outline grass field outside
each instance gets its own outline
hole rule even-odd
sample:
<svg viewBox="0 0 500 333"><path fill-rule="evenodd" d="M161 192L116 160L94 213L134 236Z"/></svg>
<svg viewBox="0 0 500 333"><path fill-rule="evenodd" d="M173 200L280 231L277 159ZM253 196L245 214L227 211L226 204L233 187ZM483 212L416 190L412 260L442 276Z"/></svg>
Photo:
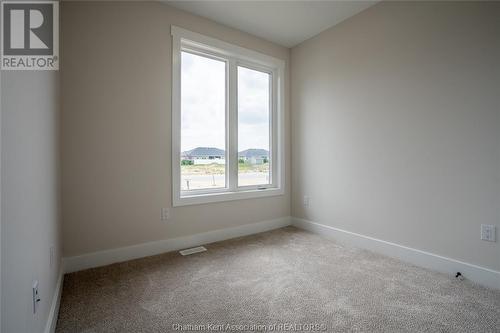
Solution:
<svg viewBox="0 0 500 333"><path fill-rule="evenodd" d="M225 165L221 164L214 164L198 165L181 165L181 175L220 175L225 173ZM265 163L259 165L247 163L238 163L238 169L239 173L269 173L269 163Z"/></svg>
<svg viewBox="0 0 500 333"><path fill-rule="evenodd" d="M185 165L181 165L181 190L189 190L225 187L225 165L213 163L214 164ZM238 165L238 185L241 186L269 184L269 163L260 164L240 163Z"/></svg>

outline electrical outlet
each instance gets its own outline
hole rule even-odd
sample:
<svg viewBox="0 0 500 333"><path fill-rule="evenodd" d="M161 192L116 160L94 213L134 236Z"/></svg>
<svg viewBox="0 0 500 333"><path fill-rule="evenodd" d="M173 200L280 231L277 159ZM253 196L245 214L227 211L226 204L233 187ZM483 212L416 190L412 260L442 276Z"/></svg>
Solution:
<svg viewBox="0 0 500 333"><path fill-rule="evenodd" d="M39 292L38 287L39 285L38 280L34 280L36 281L33 281L32 289L33 307L33 314L36 314L38 309L39 304L41 300L39 296Z"/></svg>
<svg viewBox="0 0 500 333"><path fill-rule="evenodd" d="M310 201L310 197L308 196L304 196L303 199L303 203L304 207L309 207Z"/></svg>
<svg viewBox="0 0 500 333"><path fill-rule="evenodd" d="M481 224L481 240L489 241L491 242L495 242L496 240L495 230L495 226L493 225L491 225Z"/></svg>
<svg viewBox="0 0 500 333"><path fill-rule="evenodd" d="M168 208L162 208L161 211L161 219L162 221L166 221L170 219L170 209Z"/></svg>

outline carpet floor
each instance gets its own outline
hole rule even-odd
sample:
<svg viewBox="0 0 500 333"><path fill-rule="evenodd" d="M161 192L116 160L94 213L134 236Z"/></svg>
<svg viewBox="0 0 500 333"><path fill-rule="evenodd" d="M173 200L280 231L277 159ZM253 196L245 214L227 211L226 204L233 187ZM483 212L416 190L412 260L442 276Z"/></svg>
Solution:
<svg viewBox="0 0 500 333"><path fill-rule="evenodd" d="M467 281L463 281L364 250L343 246L314 234L291 227L206 245L208 251L184 257L174 252L83 271L65 275L59 316L56 332L160 332L183 331L265 331L392 332L500 332L500 291L488 289Z"/></svg>

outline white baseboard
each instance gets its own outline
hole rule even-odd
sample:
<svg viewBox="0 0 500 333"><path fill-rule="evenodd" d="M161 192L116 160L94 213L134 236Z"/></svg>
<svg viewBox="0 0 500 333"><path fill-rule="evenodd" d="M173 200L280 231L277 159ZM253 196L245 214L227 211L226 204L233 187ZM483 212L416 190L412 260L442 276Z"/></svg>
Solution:
<svg viewBox="0 0 500 333"><path fill-rule="evenodd" d="M55 332L58 316L60 303L62 292L63 277L64 275L63 271L63 267L61 266L53 297L52 302L47 321L46 327L43 333L53 333Z"/></svg>
<svg viewBox="0 0 500 333"><path fill-rule="evenodd" d="M283 217L281 218L254 223L223 229L182 237L151 242L86 254L78 256L63 258L64 273L69 273L87 269L154 255L220 241L237 237L249 235L267 231L291 225L291 217Z"/></svg>
<svg viewBox="0 0 500 333"><path fill-rule="evenodd" d="M457 272L461 272L464 277L472 281L490 288L500 289L500 272L483 267L442 256L390 242L325 225L298 218L292 217L292 225L302 229L316 233L344 244L366 249L392 257L422 267L448 274L453 275Z"/></svg>

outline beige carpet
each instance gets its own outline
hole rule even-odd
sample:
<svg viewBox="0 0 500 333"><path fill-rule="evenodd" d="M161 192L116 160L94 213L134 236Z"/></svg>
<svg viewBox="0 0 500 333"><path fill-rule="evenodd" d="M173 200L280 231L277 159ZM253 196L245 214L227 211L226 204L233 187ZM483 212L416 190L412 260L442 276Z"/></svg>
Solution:
<svg viewBox="0 0 500 333"><path fill-rule="evenodd" d="M65 275L57 332L168 332L182 329L186 331L241 331L272 330L279 331L325 329L330 332L500 332L500 292L487 289L469 282L409 265L371 252L341 246L310 233L292 227L208 245L208 252L183 257L176 253L170 253Z"/></svg>

